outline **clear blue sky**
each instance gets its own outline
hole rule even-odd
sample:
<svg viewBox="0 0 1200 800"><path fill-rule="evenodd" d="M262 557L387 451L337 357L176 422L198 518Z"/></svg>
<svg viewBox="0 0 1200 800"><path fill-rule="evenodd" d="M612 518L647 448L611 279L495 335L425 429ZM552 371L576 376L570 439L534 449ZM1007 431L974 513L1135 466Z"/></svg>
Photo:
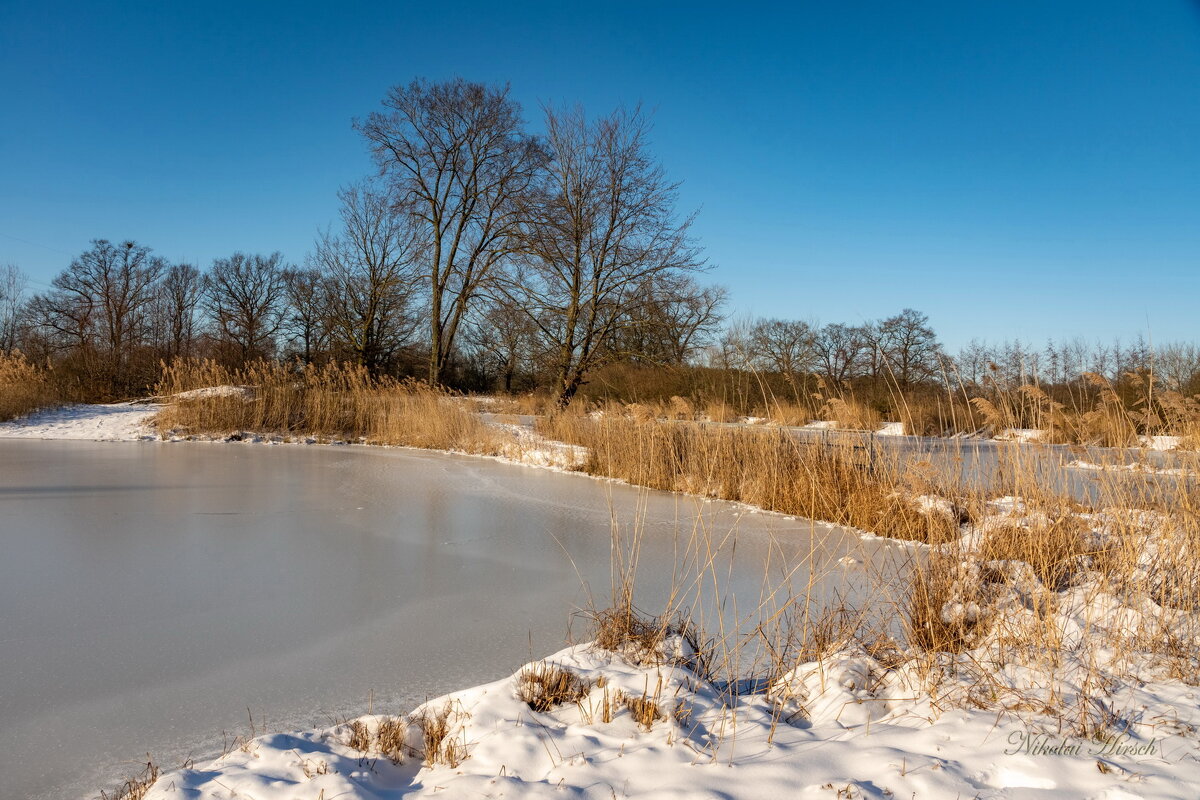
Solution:
<svg viewBox="0 0 1200 800"><path fill-rule="evenodd" d="M656 110L655 151L683 188L683 208L701 208L697 231L736 312L857 323L911 306L925 311L951 349L971 338L1128 337L1148 330L1155 340L1200 339L1200 8L1194 0L1144 2L694 3L68 3L0 1L0 263L16 263L42 286L93 238L134 238L167 257L202 264L234 250L276 250L297 263L336 212L335 189L372 169L350 119L375 109L388 86L420 76L509 82L536 128L539 101L577 101L596 113L639 101Z"/></svg>

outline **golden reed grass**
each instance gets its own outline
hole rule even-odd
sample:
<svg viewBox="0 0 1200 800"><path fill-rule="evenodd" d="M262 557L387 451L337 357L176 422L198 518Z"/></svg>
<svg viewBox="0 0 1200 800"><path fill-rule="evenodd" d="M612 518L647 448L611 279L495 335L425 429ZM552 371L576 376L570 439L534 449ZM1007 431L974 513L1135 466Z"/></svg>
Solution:
<svg viewBox="0 0 1200 800"><path fill-rule="evenodd" d="M915 462L864 464L851 436L830 447L797 441L781 431L641 421L631 415L553 417L541 423L544 434L590 448L586 471L653 488L720 497L935 546L907 551L901 570L862 569L839 590L811 572L806 586L788 587L771 576L797 574L794 562L764 568L760 607L744 602L735 630L719 619L716 633L694 614L707 602L731 609L740 605L720 588L726 553L709 531L696 530L682 551L702 554L676 570L669 601L657 615L638 612L634 575L639 542L614 542L614 590L610 607L588 613L596 646L615 651L658 649L670 633L684 631L699 650L694 662L710 665L696 674L739 676L763 686L803 662L817 660L844 647L862 648L885 670L915 670L940 708L964 705L1007 713L1030 711L1059 717L1070 730L1086 736L1121 722L1099 715L1111 677L1139 680L1170 678L1200 684L1200 497L1194 479L1129 479L1129 472L1097 474L1094 494L1083 503L1047 482L1041 461L1002 450L995 485L931 475ZM944 513L923 512L913 496L939 491L957 503L940 503ZM1038 677L1031 685L1008 685L1007 664L1019 664ZM1056 615L1066 612L1087 617L1081 636L1067 636L1073 624ZM769 657L741 652L759 646ZM842 598L859 596L857 608Z"/></svg>
<svg viewBox="0 0 1200 800"><path fill-rule="evenodd" d="M667 424L608 414L597 418L562 415L541 420L540 431L550 438L587 448L588 458L582 469L590 474L619 479L635 485L741 502L768 510L849 526L894 538L939 543L958 536L958 522L945 514L927 513L910 500L915 488L910 475L898 469L898 463L868 443L824 445L800 442L786 431L718 428L685 423Z"/></svg>
<svg viewBox="0 0 1200 800"><path fill-rule="evenodd" d="M180 361L165 366L155 393L168 403L156 418L159 431L187 435L227 435L238 431L445 450L491 455L500 454L502 444L496 431L448 394L417 383L372 377L364 368L346 364L306 366L264 361L255 362L233 371L210 361Z"/></svg>
<svg viewBox="0 0 1200 800"><path fill-rule="evenodd" d="M4 353L0 351L0 422L26 415L36 410L57 404L61 401L54 389L46 370L31 362L21 352Z"/></svg>

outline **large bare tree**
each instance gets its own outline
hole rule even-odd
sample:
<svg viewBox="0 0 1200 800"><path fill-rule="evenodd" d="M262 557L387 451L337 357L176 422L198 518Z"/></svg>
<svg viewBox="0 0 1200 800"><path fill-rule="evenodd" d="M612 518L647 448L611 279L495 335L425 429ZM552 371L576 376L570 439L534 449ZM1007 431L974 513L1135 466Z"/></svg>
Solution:
<svg viewBox="0 0 1200 800"><path fill-rule="evenodd" d="M497 373L504 392L511 393L516 379L521 372L531 373L538 354L537 330L523 310L511 299L502 295L491 298L476 314L467 336L480 371L488 381Z"/></svg>
<svg viewBox="0 0 1200 800"><path fill-rule="evenodd" d="M329 342L332 325L325 277L317 268L289 269L283 272L286 299L280 332L286 346L285 356L297 357L307 364L315 362L324 352Z"/></svg>
<svg viewBox="0 0 1200 800"><path fill-rule="evenodd" d="M812 371L816 361L816 335L811 326L801 320L761 319L754 322L750 330L748 343L753 360L764 368L781 374L792 390L794 402L800 402L805 392L802 382L804 375Z"/></svg>
<svg viewBox="0 0 1200 800"><path fill-rule="evenodd" d="M275 337L281 327L287 288L281 254L277 252L268 256L235 252L231 257L214 259L212 268L205 277L203 303L215 326L219 345L226 360L242 363L257 358L266 358L274 355L276 344Z"/></svg>
<svg viewBox="0 0 1200 800"><path fill-rule="evenodd" d="M342 229L338 235L327 233L318 238L312 263L322 274L326 289L326 309L334 344L355 362L377 375L390 368L398 351L412 339L419 323L416 314L417 260L421 255L420 236L410 215L398 211L379 187L363 184L346 188L340 192Z"/></svg>
<svg viewBox="0 0 1200 800"><path fill-rule="evenodd" d="M520 107L509 95L509 88L456 79L438 84L420 80L390 89L383 102L384 109L356 122L357 128L367 140L379 168L393 188L397 202L419 222L426 249L424 269L428 292L429 342L429 380L435 384L443 381L459 330L484 281L509 250L511 236L519 219L520 200L536 177L544 155L536 139L523 132Z"/></svg>
<svg viewBox="0 0 1200 800"><path fill-rule="evenodd" d="M908 389L913 383L934 378L938 374L943 354L935 332L930 325L927 315L915 310L906 308L896 315L878 323L878 336L876 345L886 363L889 376L902 391Z"/></svg>
<svg viewBox="0 0 1200 800"><path fill-rule="evenodd" d="M53 290L34 298L30 306L37 325L58 343L58 348L73 351L91 376L107 383L109 391L123 392L130 388L129 364L136 350L148 342L150 308L157 298L157 284L166 264L148 248L131 241L116 243L101 239L92 241L92 247L77 258L52 281Z"/></svg>
<svg viewBox="0 0 1200 800"><path fill-rule="evenodd" d="M643 290L654 279L696 271L704 266L698 248L689 237L690 217L679 219L676 213L677 184L669 182L648 151L649 122L639 110L621 110L590 122L580 109L562 111L546 108L547 145L551 158L542 190L528 202L519 231L520 252L514 269L500 282L503 289L533 321L551 354L558 406L567 406L591 370L619 354L614 346L623 331L638 322L637 308L647 300Z"/></svg>
<svg viewBox="0 0 1200 800"><path fill-rule="evenodd" d="M870 346L862 328L838 323L830 323L817 330L814 340L814 346L819 369L834 391L841 390L848 379L856 375L865 354L869 352Z"/></svg>

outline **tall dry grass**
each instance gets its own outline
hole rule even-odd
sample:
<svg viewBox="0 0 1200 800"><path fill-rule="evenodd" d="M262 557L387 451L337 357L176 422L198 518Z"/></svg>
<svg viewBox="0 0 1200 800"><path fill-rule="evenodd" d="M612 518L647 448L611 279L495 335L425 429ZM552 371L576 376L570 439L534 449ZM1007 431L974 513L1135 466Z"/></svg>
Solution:
<svg viewBox="0 0 1200 800"><path fill-rule="evenodd" d="M640 611L635 578L637 542L614 545L614 564L621 576L610 607L589 614L594 645L642 663L675 662L731 695L766 691L784 724L806 713L803 705L785 703L788 675L819 673L828 658L868 658L870 686L905 686L901 695L935 716L955 708L980 709L1081 737L1105 737L1139 723L1140 710L1115 706L1112 693L1120 686L1167 680L1200 685L1200 515L1189 501L1172 514L1151 515L1114 508L1091 512L1065 500L1022 508L994 507L972 526L977 534L925 551L910 551L902 570L844 573L839 584L813 572L798 587L785 585L798 565L784 566L782 581L766 566L758 599L726 595L723 583L729 554L704 533L681 549L707 554L674 571L675 583L660 613ZM704 606L726 609L723 614L697 619ZM866 603L856 606L847 600L854 587ZM724 742L708 742L714 753ZM683 635L687 647L672 641Z"/></svg>
<svg viewBox="0 0 1200 800"><path fill-rule="evenodd" d="M29 361L22 353L15 351L10 353L0 352L0 421L21 417L39 409L58 404L61 400L52 383L45 369Z"/></svg>
<svg viewBox="0 0 1200 800"><path fill-rule="evenodd" d="M598 418L560 415L541 420L539 430L548 437L587 448L588 458L582 469L589 473L623 480L635 485L741 502L770 510L849 526L896 538L938 543L958 536L958 521L945 514L926 512L908 498L921 489L916 473L900 469L898 463L881 450L873 449L867 439L851 435L832 445L802 442L783 431L715 428L692 424L667 424L608 414Z"/></svg>
<svg viewBox="0 0 1200 800"><path fill-rule="evenodd" d="M157 417L157 428L167 434L225 436L239 431L448 450L491 455L500 454L503 445L497 432L449 395L422 384L373 377L362 367L344 364L298 366L293 364L259 361L233 371L211 361L179 361L165 367L156 392L167 404Z"/></svg>
<svg viewBox="0 0 1200 800"><path fill-rule="evenodd" d="M1146 483L1102 479L1098 493L1087 505L1052 490L1034 458L1005 462L1001 488L974 484L955 495L960 508L972 510L963 528L956 508L943 503L944 514L921 512L913 495L936 488L938 480L915 478L891 463L865 470L851 448L805 446L779 431L732 430L643 422L625 417L548 419L542 432L592 449L587 471L654 488L714 496L865 529L878 535L931 542L933 548L910 550L900 570L846 572L843 586L810 573L807 586L782 588L765 567L759 606L723 594L721 579L728 569L718 545L689 543L680 549L706 554L674 572L676 582L662 611L644 612L635 583L638 543L614 545L614 590L610 607L590 612L592 639L602 648L629 654L673 653L670 636L683 634L697 652L688 662L700 677L742 678L741 686L766 686L803 664L849 649L873 658L873 674L904 673L938 710L965 707L1048 717L1078 736L1102 735L1127 723L1108 695L1115 683L1170 679L1200 684L1200 491L1185 478ZM733 630L721 619L697 620L695 611L706 603L741 611ZM856 594L869 600L856 606L845 599ZM783 564L785 579L802 565Z"/></svg>

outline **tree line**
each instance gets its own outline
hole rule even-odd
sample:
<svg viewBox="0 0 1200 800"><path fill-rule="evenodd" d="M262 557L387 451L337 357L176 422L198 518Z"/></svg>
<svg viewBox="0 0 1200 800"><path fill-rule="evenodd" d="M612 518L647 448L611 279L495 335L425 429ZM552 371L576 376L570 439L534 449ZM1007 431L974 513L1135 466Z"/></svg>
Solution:
<svg viewBox="0 0 1200 800"><path fill-rule="evenodd" d="M545 135L531 134L508 88L457 80L436 83L420 80L389 90L381 109L355 122L377 164L377 173L341 191L338 226L320 235L301 265L285 263L281 255L236 252L207 267L169 262L138 242L96 240L40 293L12 311L4 345L55 362L98 395L120 395L146 384L160 360L203 355L233 365L260 358L350 361L378 375L418 375L435 384L465 388L551 386L560 406L569 403L590 372L608 362L631 357L680 364L690 358L720 322L725 291L696 281L706 264L690 232L693 217L677 213L677 188L648 150L649 118L638 108L591 119L579 108L543 107Z"/></svg>
<svg viewBox="0 0 1200 800"><path fill-rule="evenodd" d="M589 118L581 108L542 107L544 134L533 135L508 88L458 79L442 82L416 81L390 89L378 110L354 122L374 160L376 172L340 190L338 223L318 235L311 250L297 265L276 254L234 252L204 267L169 261L139 242L98 239L53 279L50 290L28 296L15 266L0 271L0 346L52 364L80 398L128 396L154 384L160 363L177 358L211 358L233 367L258 359L354 362L374 375L409 376L464 390L544 390L562 407L608 365L625 364L770 376L772 392L803 406L815 395L854 394L885 412L905 395L954 389L973 395L1038 382L1067 393L1086 390L1085 373L1102 374L1118 384L1139 372L1155 372L1174 392L1200 392L1195 347L1099 346L1077 341L1035 348L1017 342L994 345L974 341L953 356L945 351L925 314L912 309L862 324L818 324L796 319L725 320L726 290L698 280L708 266L691 231L694 215L678 212L678 188L649 150L650 120L638 107Z"/></svg>

